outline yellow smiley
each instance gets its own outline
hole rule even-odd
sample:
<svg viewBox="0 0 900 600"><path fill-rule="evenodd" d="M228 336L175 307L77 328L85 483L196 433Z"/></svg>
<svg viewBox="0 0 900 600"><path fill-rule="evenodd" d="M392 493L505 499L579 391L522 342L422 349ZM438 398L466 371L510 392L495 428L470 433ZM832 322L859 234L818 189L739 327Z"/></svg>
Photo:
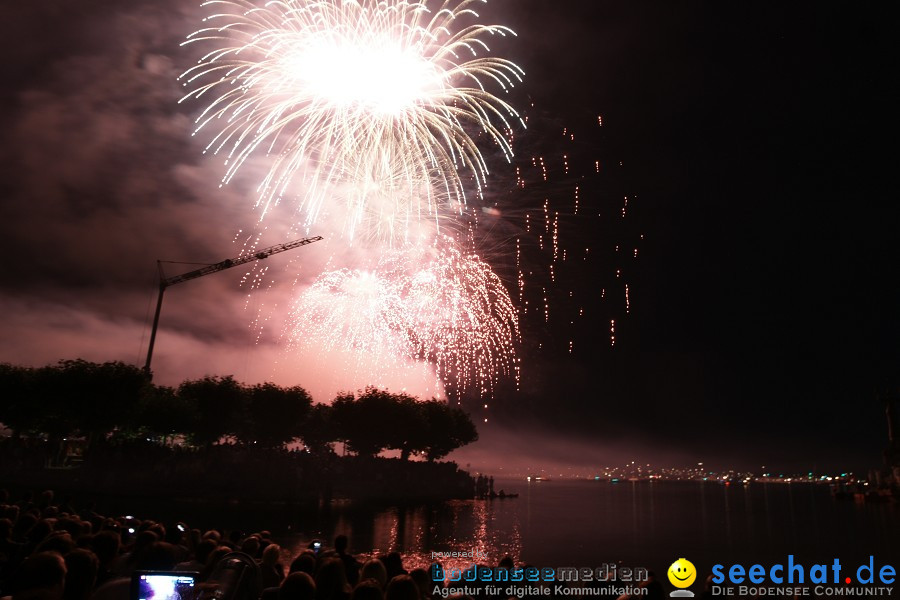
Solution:
<svg viewBox="0 0 900 600"><path fill-rule="evenodd" d="M671 584L678 588L686 588L692 585L696 578L696 570L693 564L684 558L680 558L671 564L668 570L668 577Z"/></svg>

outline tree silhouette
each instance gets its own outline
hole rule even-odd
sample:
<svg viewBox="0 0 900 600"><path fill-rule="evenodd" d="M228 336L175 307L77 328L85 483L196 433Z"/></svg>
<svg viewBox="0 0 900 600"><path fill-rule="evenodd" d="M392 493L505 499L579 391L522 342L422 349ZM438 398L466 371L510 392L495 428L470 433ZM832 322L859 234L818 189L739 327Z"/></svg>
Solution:
<svg viewBox="0 0 900 600"><path fill-rule="evenodd" d="M210 446L229 436L266 448L277 448L300 438L311 453L328 453L334 441L343 441L348 449L362 456L374 456L387 449L399 451L403 460L420 453L433 462L454 450L479 438L472 420L460 409L435 399L422 402L404 393L395 393L369 386L357 394L340 393L330 405L313 405L310 395L300 386L284 388L269 382L246 387L229 376L212 376L185 381L176 389L153 385L139 368L119 362L94 363L78 359L36 369L0 363L0 421L16 434L45 434L52 443L71 435L83 435L94 441L110 434L150 436L164 441L179 434L194 444Z"/></svg>
<svg viewBox="0 0 900 600"><path fill-rule="evenodd" d="M338 439L331 406L324 404L314 404L308 412L302 425L300 437L308 450L314 454L320 454L332 452L331 443Z"/></svg>
<svg viewBox="0 0 900 600"><path fill-rule="evenodd" d="M31 391L32 402L38 407L37 431L46 434L52 442L60 442L64 437L75 435L77 428L76 423L81 421L76 415L78 405L90 400L78 387L77 374L74 369L65 375L56 365L38 368L33 371Z"/></svg>
<svg viewBox="0 0 900 600"><path fill-rule="evenodd" d="M69 421L67 428L86 436L90 442L130 423L143 391L149 382L145 373L138 367L119 362L94 363L78 359L62 361L55 367L48 367L56 373L47 374L59 413L68 417Z"/></svg>
<svg viewBox="0 0 900 600"><path fill-rule="evenodd" d="M407 459L413 454L422 452L430 462L443 457L453 450L478 439L477 430L468 415L460 409L434 399L420 403L414 398L404 393L393 393L373 387L368 387L357 396L348 393L340 394L330 408L337 439L346 442L348 448L360 455L373 456L385 449L400 450L402 459Z"/></svg>
<svg viewBox="0 0 900 600"><path fill-rule="evenodd" d="M454 450L477 440L478 436L476 428L469 416L460 408L449 405L442 401L433 399L418 404L424 423L423 427L425 444L421 448L428 460L432 461L442 458Z"/></svg>
<svg viewBox="0 0 900 600"><path fill-rule="evenodd" d="M166 440L177 435L183 435L187 438L191 438L197 421L199 417L194 404L181 399L173 388L162 386L148 386L144 391L133 416L131 429L137 432Z"/></svg>
<svg viewBox="0 0 900 600"><path fill-rule="evenodd" d="M365 392L357 399L352 393L344 393L337 396L331 406L331 418L339 441L343 441L350 450L362 456L375 456L387 446L383 429L387 424L384 418L392 400L390 394L373 388L366 388Z"/></svg>
<svg viewBox="0 0 900 600"><path fill-rule="evenodd" d="M241 432L242 441L255 443L267 448L279 447L300 437L305 419L312 406L312 399L305 389L299 386L283 388L271 383L263 383L251 387L246 390L248 398L248 416L246 429Z"/></svg>
<svg viewBox="0 0 900 600"><path fill-rule="evenodd" d="M426 436L425 423L417 400L413 397L402 393L392 395L392 401L389 405L385 418L386 424L383 430L386 438L386 448L400 451L402 460L408 460L411 455L423 450Z"/></svg>
<svg viewBox="0 0 900 600"><path fill-rule="evenodd" d="M13 436L18 437L24 433L39 431L41 409L39 405L34 399L33 392L34 369L2 363L0 367L0 396L4 397L0 405L0 422L13 431Z"/></svg>
<svg viewBox="0 0 900 600"><path fill-rule="evenodd" d="M196 418L191 425L192 438L198 444L210 446L227 436L235 436L245 427L247 390L231 376L222 377L208 376L201 379L183 382L179 387L177 393L178 398L187 404Z"/></svg>

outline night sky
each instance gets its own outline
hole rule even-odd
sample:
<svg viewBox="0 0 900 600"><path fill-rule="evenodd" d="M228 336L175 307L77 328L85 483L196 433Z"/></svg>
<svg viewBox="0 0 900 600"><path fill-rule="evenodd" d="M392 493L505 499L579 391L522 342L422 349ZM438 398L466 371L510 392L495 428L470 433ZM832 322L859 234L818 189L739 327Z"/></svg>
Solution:
<svg viewBox="0 0 900 600"><path fill-rule="evenodd" d="M555 352L568 341L563 330L540 331L523 341L523 389L497 395L483 449L514 453L509 438L546 440L536 454L578 462L592 445L618 460L629 455L663 463L697 461L752 467L770 463L789 468L862 468L878 465L887 434L876 389L896 382L900 357L899 211L893 188L895 107L887 95L898 69L886 8L823 3L652 3L545 0L498 0L483 11L488 20L509 24L520 36L502 49L526 70L526 82L516 93L535 102L534 112L580 132L602 114L603 134L590 139L599 158L624 165L617 175L599 180L601 194L632 196L626 236L641 233L640 259L629 265L630 313L617 324L616 346L610 348L607 315L589 320L576 353ZM74 357L142 363L157 258L213 262L239 253L241 237L255 225L249 178L220 189L221 160L201 156L202 143L190 137L192 111L179 104L177 76L193 58L177 44L197 26L199 11L193 2L90 0L71 5L44 0L5 8L0 105L0 251L5 257L0 295L0 361L38 365ZM168 291L156 365L157 380L169 384L211 373L305 385L323 401L335 386L365 385L282 354L274 321L257 340L254 318L286 306L295 277L302 287L325 265L335 245L301 249L272 269L270 290L250 295L238 285L242 273L224 273ZM283 241L286 230L273 223L263 235L263 246ZM593 226L573 224L570 234L583 241L600 235ZM501 272L511 261L499 242L489 257ZM592 271L576 282L582 292L594 286ZM540 143L523 133L521 154ZM518 215L536 208L525 194Z"/></svg>

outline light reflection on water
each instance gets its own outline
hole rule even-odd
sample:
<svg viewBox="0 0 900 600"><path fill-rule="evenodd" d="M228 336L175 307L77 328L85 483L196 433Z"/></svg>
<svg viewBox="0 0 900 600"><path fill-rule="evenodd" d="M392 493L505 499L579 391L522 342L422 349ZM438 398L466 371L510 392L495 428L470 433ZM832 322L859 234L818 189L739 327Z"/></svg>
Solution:
<svg viewBox="0 0 900 600"><path fill-rule="evenodd" d="M871 554L884 561L900 559L900 505L860 504L833 499L826 487L803 484L759 484L726 486L713 482L605 482L560 480L536 483L502 482L502 486L521 495L512 499L453 501L425 506L376 508L347 503L337 505L295 528L283 538L286 553L293 557L315 536L329 543L337 533L349 535L352 550L363 559L393 551L402 553L406 569L429 566L433 552L483 552L488 558L477 563L495 565L507 554L518 564L528 563L539 566L596 566L615 561L663 572L675 557L688 556L705 573L717 562L776 562L791 554L805 560L866 559ZM473 562L471 558L441 559L444 568L465 568Z"/></svg>
<svg viewBox="0 0 900 600"><path fill-rule="evenodd" d="M321 537L330 542L335 535L344 534L351 539L351 549L360 561L394 551L402 553L405 569L426 568L437 559L433 553L466 553L480 557L476 562L495 565L505 556L510 556L517 564L521 559L521 535L518 511L511 505L513 499L501 500L456 500L432 505L408 507L390 507L371 510L348 503L338 507L330 528L325 520L323 529L289 535L283 542L288 557L294 557L306 548L312 537ZM446 569L466 569L474 560L468 557L449 558L445 556L438 559Z"/></svg>

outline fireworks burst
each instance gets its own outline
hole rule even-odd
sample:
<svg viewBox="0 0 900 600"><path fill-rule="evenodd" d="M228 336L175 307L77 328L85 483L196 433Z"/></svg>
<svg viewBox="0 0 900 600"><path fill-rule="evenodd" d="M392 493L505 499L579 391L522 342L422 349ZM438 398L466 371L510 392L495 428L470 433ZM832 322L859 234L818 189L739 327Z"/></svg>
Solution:
<svg viewBox="0 0 900 600"><path fill-rule="evenodd" d="M389 368L399 358L434 365L437 377L458 396L470 389L483 396L492 393L498 377L516 372L518 368L514 347L519 335L517 312L503 284L487 264L474 254L464 254L447 238L441 238L438 243L429 247L414 245L385 253L371 271L342 270L325 273L295 303L287 336L293 346L330 349L352 348L379 369Z"/></svg>
<svg viewBox="0 0 900 600"><path fill-rule="evenodd" d="M406 348L401 336L405 328L400 298L392 282L372 271L343 269L324 273L305 291L293 310L292 325L289 338L292 345L303 346L313 342L328 351L349 348L361 356L374 357L378 363L403 354Z"/></svg>
<svg viewBox="0 0 900 600"><path fill-rule="evenodd" d="M481 137L511 158L512 150L505 134L519 115L509 104L488 91L489 87L507 90L522 79L523 71L510 61L488 55L487 37L512 35L507 27L479 24L472 5L486 0L448 0L431 11L427 2L395 0L280 0L258 5L248 0L207 0L207 26L190 35L184 44L205 43L212 47L181 79L189 90L183 99L208 100L195 130L217 129L206 150L227 155L226 184L251 156L261 153L271 157L271 165L258 190L262 215L286 196L297 195L302 224L308 227L331 208L333 189L351 187L355 192L346 195L345 232L351 237L373 220L379 226L371 233L397 245L410 241L410 225L428 219L439 225L442 217L459 212L467 200L462 172L479 192L489 171L475 139Z"/></svg>

